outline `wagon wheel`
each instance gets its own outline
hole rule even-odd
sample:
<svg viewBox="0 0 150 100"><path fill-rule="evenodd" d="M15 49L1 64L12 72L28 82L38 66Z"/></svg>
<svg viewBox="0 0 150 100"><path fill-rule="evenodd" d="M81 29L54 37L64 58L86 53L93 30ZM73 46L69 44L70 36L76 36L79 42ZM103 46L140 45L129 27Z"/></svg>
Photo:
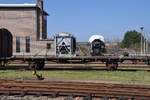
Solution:
<svg viewBox="0 0 150 100"><path fill-rule="evenodd" d="M106 62L106 66L108 71L113 71L117 70L118 66L118 63L116 62Z"/></svg>
<svg viewBox="0 0 150 100"><path fill-rule="evenodd" d="M150 60L147 60L147 64L150 65Z"/></svg>
<svg viewBox="0 0 150 100"><path fill-rule="evenodd" d="M42 70L44 68L45 62L43 61L38 61L34 62L29 62L29 69L33 70L35 68L38 70Z"/></svg>
<svg viewBox="0 0 150 100"><path fill-rule="evenodd" d="M1 69L2 68L6 68L8 66L8 62L4 61L1 61L0 64Z"/></svg>
<svg viewBox="0 0 150 100"><path fill-rule="evenodd" d="M35 66L33 62L29 62L28 64L28 68L29 70L33 70Z"/></svg>
<svg viewBox="0 0 150 100"><path fill-rule="evenodd" d="M43 61L39 61L35 62L35 68L38 70L42 70L44 68L45 62Z"/></svg>
<svg viewBox="0 0 150 100"><path fill-rule="evenodd" d="M133 60L132 62L133 64L137 64L137 60Z"/></svg>

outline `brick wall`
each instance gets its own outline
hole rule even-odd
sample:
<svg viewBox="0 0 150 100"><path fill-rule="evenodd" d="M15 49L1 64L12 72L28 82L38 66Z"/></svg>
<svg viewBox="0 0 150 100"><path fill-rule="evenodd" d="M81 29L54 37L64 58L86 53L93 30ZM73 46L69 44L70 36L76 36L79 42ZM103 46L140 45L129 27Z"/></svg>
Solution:
<svg viewBox="0 0 150 100"><path fill-rule="evenodd" d="M13 36L13 55L42 55L46 54L47 50L46 49L46 45L47 43L51 43L51 49L48 53L49 55L53 55L54 53L54 49L53 42L52 40L48 41L37 41L37 35L39 31L37 25L38 27L37 22L38 24L36 9L34 8L0 8L0 28L5 28L11 32ZM26 36L30 36L30 53L26 53ZM16 53L16 37L20 37L20 47L21 51L20 53Z"/></svg>

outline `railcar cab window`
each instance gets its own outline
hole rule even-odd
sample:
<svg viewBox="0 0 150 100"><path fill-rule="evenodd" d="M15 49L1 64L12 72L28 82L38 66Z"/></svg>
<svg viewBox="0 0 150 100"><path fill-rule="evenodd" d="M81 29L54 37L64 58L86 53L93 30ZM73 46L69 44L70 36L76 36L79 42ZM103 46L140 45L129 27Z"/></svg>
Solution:
<svg viewBox="0 0 150 100"><path fill-rule="evenodd" d="M20 51L20 37L16 37L16 52L19 53Z"/></svg>
<svg viewBox="0 0 150 100"><path fill-rule="evenodd" d="M26 52L29 53L30 51L30 37L28 36L26 36Z"/></svg>

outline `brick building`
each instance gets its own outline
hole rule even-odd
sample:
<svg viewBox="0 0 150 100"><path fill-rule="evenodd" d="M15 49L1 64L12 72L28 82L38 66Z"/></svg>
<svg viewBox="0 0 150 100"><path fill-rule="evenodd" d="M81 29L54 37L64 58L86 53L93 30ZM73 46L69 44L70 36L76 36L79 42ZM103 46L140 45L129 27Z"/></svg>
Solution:
<svg viewBox="0 0 150 100"><path fill-rule="evenodd" d="M12 36L12 51L14 56L17 55L34 55L32 56L41 55L54 55L54 41L49 39L47 39L47 19L48 13L43 10L43 2L42 0L38 0L37 4L0 4L0 30L2 30L4 29L9 31ZM1 35L1 39L5 39L4 38L3 35ZM1 47L0 45L1 49L5 47ZM2 41L4 40L0 40Z"/></svg>

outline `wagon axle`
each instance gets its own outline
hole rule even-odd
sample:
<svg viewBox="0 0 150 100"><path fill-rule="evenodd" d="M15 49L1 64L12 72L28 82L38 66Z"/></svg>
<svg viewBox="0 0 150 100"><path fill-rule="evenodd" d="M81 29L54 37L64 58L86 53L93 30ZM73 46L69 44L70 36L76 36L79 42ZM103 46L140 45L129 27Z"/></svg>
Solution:
<svg viewBox="0 0 150 100"><path fill-rule="evenodd" d="M36 69L40 70L44 68L45 64L45 62L43 61L32 61L34 62L29 62L28 66L29 64L29 69L31 69L31 70L35 68Z"/></svg>
<svg viewBox="0 0 150 100"><path fill-rule="evenodd" d="M118 66L118 62L111 61L109 62L107 61L106 63L106 67L108 71L112 71L117 70Z"/></svg>

